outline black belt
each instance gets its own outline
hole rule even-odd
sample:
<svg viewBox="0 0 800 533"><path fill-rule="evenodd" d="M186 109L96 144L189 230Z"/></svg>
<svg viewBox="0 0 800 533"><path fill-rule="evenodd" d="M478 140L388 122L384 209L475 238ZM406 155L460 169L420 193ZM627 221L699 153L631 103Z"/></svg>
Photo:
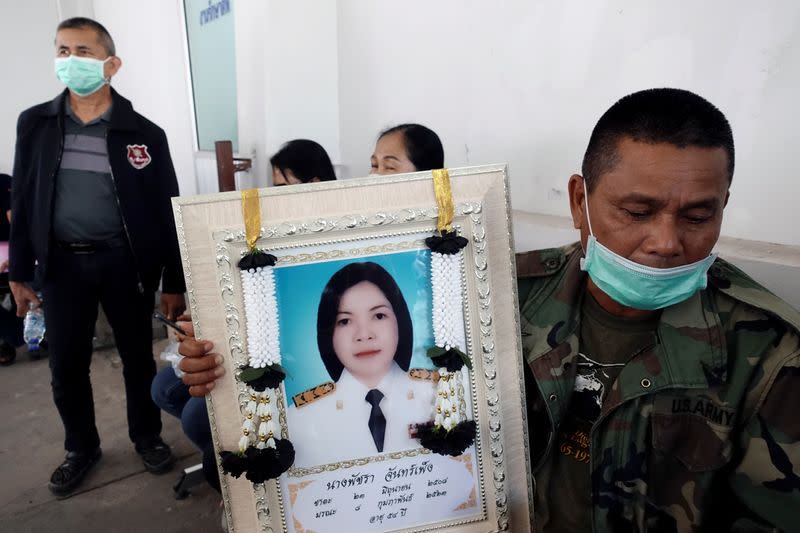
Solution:
<svg viewBox="0 0 800 533"><path fill-rule="evenodd" d="M101 251L105 251L126 246L126 239L119 237L121 238L114 238L102 241L75 241L71 242L67 241L56 241L56 244L61 248L70 252L78 254L89 254Z"/></svg>

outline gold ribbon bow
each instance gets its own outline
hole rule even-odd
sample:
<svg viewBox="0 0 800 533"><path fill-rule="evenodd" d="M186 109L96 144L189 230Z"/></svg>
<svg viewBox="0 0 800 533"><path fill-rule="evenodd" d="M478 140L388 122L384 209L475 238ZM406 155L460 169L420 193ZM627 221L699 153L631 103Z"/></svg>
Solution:
<svg viewBox="0 0 800 533"><path fill-rule="evenodd" d="M254 251L256 243L260 236L261 224L261 215L258 189L247 189L241 191L243 217L244 219L246 240L249 251Z"/></svg>
<svg viewBox="0 0 800 533"><path fill-rule="evenodd" d="M454 216L454 208L449 173L445 167L444 169L436 169L432 171L435 194L438 210L437 230L440 232L448 232L452 230L452 224Z"/></svg>

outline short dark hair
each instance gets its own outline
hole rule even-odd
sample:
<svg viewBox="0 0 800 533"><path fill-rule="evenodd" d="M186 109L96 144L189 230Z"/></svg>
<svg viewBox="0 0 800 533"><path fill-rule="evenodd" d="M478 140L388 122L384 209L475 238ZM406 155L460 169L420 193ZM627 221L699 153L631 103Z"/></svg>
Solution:
<svg viewBox="0 0 800 533"><path fill-rule="evenodd" d="M390 134L399 132L403 134L405 147L408 158L418 171L423 171L444 168L444 154L442 144L437 134L432 130L422 125L413 123L407 123L394 126L381 132L378 139Z"/></svg>
<svg viewBox="0 0 800 533"><path fill-rule="evenodd" d="M670 88L657 88L637 92L626 96L618 101L601 116L592 133L583 159L582 172L587 188L591 192L599 177L613 169L619 162L618 145L623 138L650 144L667 143L682 148L693 146L708 148L724 148L728 157L728 180L732 181L735 158L733 135L730 124L723 113L711 103L698 95L686 90Z"/></svg>
<svg viewBox="0 0 800 533"><path fill-rule="evenodd" d="M413 345L413 327L408 307L400 289L393 277L381 266L373 262L356 262L347 265L336 272L330 279L323 290L318 308L317 323L317 342L321 358L329 374L334 381L338 381L344 368L333 348L333 335L341 297L346 290L364 281L368 281L377 286L390 302L398 323L398 343L394 361L405 371L409 370Z"/></svg>
<svg viewBox="0 0 800 533"><path fill-rule="evenodd" d="M100 23L92 19L84 17L75 17L64 20L57 26L57 32L66 29L84 29L88 28L94 30L98 35L98 39L100 43L105 49L109 56L115 56L116 54L114 42L107 29Z"/></svg>
<svg viewBox="0 0 800 533"><path fill-rule="evenodd" d="M273 168L278 168L282 172L289 170L304 183L316 178L322 181L336 180L335 172L329 156L323 147L314 141L306 139L295 139L284 144L271 158L270 162Z"/></svg>

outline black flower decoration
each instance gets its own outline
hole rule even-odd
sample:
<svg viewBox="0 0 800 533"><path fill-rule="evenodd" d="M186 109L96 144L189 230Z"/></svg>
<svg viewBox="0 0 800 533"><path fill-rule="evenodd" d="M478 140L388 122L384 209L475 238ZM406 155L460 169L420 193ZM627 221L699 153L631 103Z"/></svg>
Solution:
<svg viewBox="0 0 800 533"><path fill-rule="evenodd" d="M248 460L246 455L227 451L220 452L221 464L223 471L233 476L233 477L238 478L247 470Z"/></svg>
<svg viewBox="0 0 800 533"><path fill-rule="evenodd" d="M440 236L434 236L426 238L425 242L429 249L440 254L456 254L468 244L468 240L465 238L460 236L454 231L442 232Z"/></svg>
<svg viewBox="0 0 800 533"><path fill-rule="evenodd" d="M275 448L268 447L261 449L251 445L242 453L234 453L226 451L220 452L221 464L224 471L238 479L244 472L246 479L254 483L262 483L269 479L275 479L289 469L294 462L295 452L293 445L288 439L275 439Z"/></svg>
<svg viewBox="0 0 800 533"><path fill-rule="evenodd" d="M460 371L465 364L471 371L471 362L468 356L456 348L445 349L441 347L435 346L427 350L427 355L431 358L432 362L439 368L445 367L450 372Z"/></svg>
<svg viewBox="0 0 800 533"><path fill-rule="evenodd" d="M277 388L281 382L285 379L286 373L284 369L279 365L275 364L264 368L255 368L248 366L241 369L239 376L240 381L244 382L258 392L262 392L267 388Z"/></svg>
<svg viewBox="0 0 800 533"><path fill-rule="evenodd" d="M473 444L475 438L477 427L473 420L468 420L458 424L448 431L440 426L436 426L431 422L417 426L417 438L423 447L437 454L444 455L457 456L463 454L466 449Z"/></svg>
<svg viewBox="0 0 800 533"><path fill-rule="evenodd" d="M262 483L269 479L274 479L278 477L282 474L293 464L295 456L295 451L291 442L287 439L275 439L275 448L266 448L259 450L251 446L247 451L248 453L252 449L253 453L247 454L250 458L246 478L254 483Z"/></svg>
<svg viewBox="0 0 800 533"><path fill-rule="evenodd" d="M259 250L247 253L238 263L238 268L245 270L268 266L274 266L278 258L272 254L268 254Z"/></svg>

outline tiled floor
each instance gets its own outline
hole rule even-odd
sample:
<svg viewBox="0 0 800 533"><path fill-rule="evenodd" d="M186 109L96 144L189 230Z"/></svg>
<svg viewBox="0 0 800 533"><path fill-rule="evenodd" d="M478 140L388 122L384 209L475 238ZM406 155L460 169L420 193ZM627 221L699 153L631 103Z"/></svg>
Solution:
<svg viewBox="0 0 800 533"><path fill-rule="evenodd" d="M14 366L0 368L0 512L0 532L80 532L215 533L220 531L220 497L205 484L194 489L189 497L179 501L173 498L172 486L179 478L180 469L199 462L199 455L182 433L178 421L166 414L162 415L165 439L180 460L172 472L155 477L145 471L128 438L125 416L125 398L119 359L114 349L94 353L92 371L97 423L102 439L103 457L75 495L63 500L56 500L46 487L51 471L63 460L63 431L51 395L47 360L31 361L26 353L20 353ZM164 340L153 346L156 354Z"/></svg>

